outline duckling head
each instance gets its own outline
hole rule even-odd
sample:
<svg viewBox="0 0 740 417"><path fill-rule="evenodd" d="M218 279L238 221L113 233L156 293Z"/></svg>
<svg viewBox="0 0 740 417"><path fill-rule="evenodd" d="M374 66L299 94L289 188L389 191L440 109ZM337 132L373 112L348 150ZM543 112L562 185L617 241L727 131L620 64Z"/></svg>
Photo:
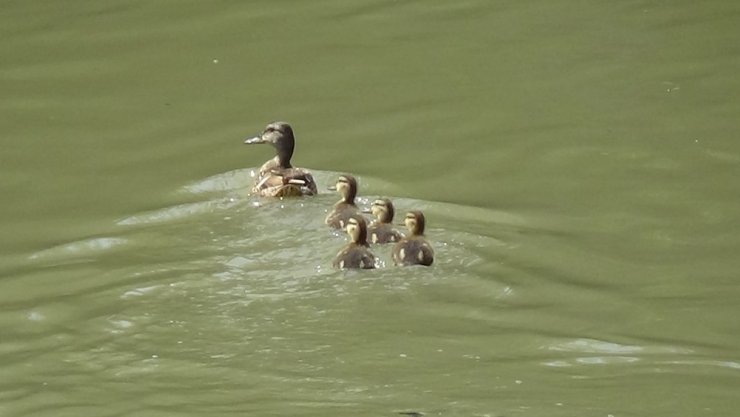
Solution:
<svg viewBox="0 0 740 417"><path fill-rule="evenodd" d="M367 227L366 222L363 217L356 216L350 218L346 227L346 230L351 239L354 243L367 246Z"/></svg>
<svg viewBox="0 0 740 417"><path fill-rule="evenodd" d="M391 223L393 219L394 215L394 207L390 199L385 198L381 198L376 200L372 203L371 210L372 214L382 223Z"/></svg>
<svg viewBox="0 0 740 417"><path fill-rule="evenodd" d="M423 235L425 227L425 220L424 216L422 212L417 210L413 210L408 212L405 217L404 222L409 231L413 235Z"/></svg>
<svg viewBox="0 0 740 417"><path fill-rule="evenodd" d="M289 123L277 121L279 122L273 122L267 125L261 134L245 140L244 144L270 144L275 148L280 164L282 168L291 168L290 162L295 146L295 141L293 131Z"/></svg>
<svg viewBox="0 0 740 417"><path fill-rule="evenodd" d="M328 188L331 190L335 190L339 192L342 196L342 200L346 203L354 204L354 200L357 194L357 189L358 187L356 179L350 175L341 175L337 180L336 185Z"/></svg>

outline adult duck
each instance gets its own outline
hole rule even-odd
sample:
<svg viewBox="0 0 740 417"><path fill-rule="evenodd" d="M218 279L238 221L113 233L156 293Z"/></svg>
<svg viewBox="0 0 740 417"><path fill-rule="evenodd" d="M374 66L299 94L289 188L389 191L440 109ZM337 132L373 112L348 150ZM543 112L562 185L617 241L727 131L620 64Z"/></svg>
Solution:
<svg viewBox="0 0 740 417"><path fill-rule="evenodd" d="M308 170L291 166L291 160L295 145L295 139L291 126L285 122L274 122L267 125L261 134L244 140L244 144L270 144L275 148L276 156L263 164L260 169L251 192L262 196L281 197L312 195L317 194L317 187L312 175Z"/></svg>

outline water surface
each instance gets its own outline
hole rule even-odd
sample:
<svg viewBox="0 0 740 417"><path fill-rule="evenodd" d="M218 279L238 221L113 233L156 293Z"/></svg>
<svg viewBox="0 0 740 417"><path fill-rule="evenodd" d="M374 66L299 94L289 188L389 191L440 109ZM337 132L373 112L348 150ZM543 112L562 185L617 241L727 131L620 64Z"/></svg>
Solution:
<svg viewBox="0 0 740 417"><path fill-rule="evenodd" d="M737 277L739 178L737 6L726 2L515 2L369 1L327 2L64 2L6 2L0 17L1 192L0 219L0 414L4 416L168 415L393 416L406 411L443 416L727 416L736 414L740 372ZM244 147L240 141L275 119L291 121L298 137L296 164L314 169L321 188L346 171L360 177L362 204L377 196L391 196L399 210L424 209L437 258L432 268L393 268L387 247L376 249L385 266L375 271L345 272L331 270L331 260L347 238L323 226L323 216L337 197L327 192L309 200L269 201L247 196L253 169L272 155L269 147Z"/></svg>

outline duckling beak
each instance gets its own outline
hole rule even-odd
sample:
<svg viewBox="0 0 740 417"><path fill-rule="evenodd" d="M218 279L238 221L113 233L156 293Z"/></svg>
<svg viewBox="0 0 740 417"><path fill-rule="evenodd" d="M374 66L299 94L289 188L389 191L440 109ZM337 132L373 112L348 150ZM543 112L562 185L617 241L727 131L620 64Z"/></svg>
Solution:
<svg viewBox="0 0 740 417"><path fill-rule="evenodd" d="M337 189L336 185L331 185L326 188L331 191L336 191Z"/></svg>
<svg viewBox="0 0 740 417"><path fill-rule="evenodd" d="M360 213L368 214L372 214L372 210L370 209L364 209L360 211L362 212Z"/></svg>
<svg viewBox="0 0 740 417"><path fill-rule="evenodd" d="M247 138L244 142L244 144L260 144L265 143L265 140L261 137L263 136L254 136L256 137Z"/></svg>

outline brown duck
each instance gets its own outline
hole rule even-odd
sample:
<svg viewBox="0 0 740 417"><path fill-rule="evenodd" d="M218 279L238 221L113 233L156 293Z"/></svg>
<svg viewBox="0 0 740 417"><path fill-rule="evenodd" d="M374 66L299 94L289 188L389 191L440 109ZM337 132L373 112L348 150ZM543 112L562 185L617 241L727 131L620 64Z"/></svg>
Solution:
<svg viewBox="0 0 740 417"><path fill-rule="evenodd" d="M341 175L338 179L335 186L329 188L340 192L341 198L333 207L332 210L325 219L325 223L330 226L337 229L344 229L348 223L349 219L353 217L361 217L360 211L355 203L355 199L358 187L356 179L350 175Z"/></svg>
<svg viewBox="0 0 740 417"><path fill-rule="evenodd" d="M399 242L403 237L401 233L393 227L392 222L394 215L394 207L390 199L386 198L379 198L372 203L371 212L376 218L368 227L368 233L370 242L374 244L380 244Z"/></svg>
<svg viewBox="0 0 740 417"><path fill-rule="evenodd" d="M270 144L276 149L276 156L262 165L256 178L251 193L263 196L280 197L311 195L317 194L317 187L312 175L308 170L291 166L291 160L295 145L295 139L291 126L285 122L274 122L267 125L260 135L244 140L244 144Z"/></svg>
<svg viewBox="0 0 740 417"><path fill-rule="evenodd" d="M392 253L393 262L397 265L423 265L428 266L432 264L434 259L434 251L424 236L425 222L424 214L420 211L411 211L406 214L404 222L409 231L409 235L405 237L394 246Z"/></svg>
<svg viewBox="0 0 740 417"><path fill-rule="evenodd" d="M348 218L346 230L352 241L341 249L334 259L333 266L340 269L375 269L375 257L369 248L367 241L367 228L365 220L360 216Z"/></svg>

